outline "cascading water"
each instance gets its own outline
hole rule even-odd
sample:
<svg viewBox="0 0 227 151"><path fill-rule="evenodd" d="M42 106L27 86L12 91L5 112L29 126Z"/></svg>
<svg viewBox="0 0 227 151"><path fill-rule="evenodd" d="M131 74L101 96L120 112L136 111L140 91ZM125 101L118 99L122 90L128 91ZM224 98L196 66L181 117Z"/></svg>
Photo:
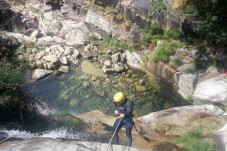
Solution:
<svg viewBox="0 0 227 151"><path fill-rule="evenodd" d="M66 128L60 128L49 131L36 133L31 133L26 131L12 130L1 130L0 132L2 135L2 137L0 137L1 140L12 138L19 138L26 139L36 137L46 137L56 139L63 139L61 138L67 139L84 140L88 140L88 136L85 135L79 132L75 132L74 130Z"/></svg>

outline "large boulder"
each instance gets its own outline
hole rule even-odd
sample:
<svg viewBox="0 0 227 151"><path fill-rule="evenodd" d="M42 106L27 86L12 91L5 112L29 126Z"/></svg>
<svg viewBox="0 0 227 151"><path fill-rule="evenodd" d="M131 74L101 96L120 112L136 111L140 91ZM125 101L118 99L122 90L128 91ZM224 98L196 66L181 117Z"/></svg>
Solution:
<svg viewBox="0 0 227 151"><path fill-rule="evenodd" d="M141 69L141 65L143 64L142 58L140 54L136 52L131 52L127 50L125 52L127 63L130 67L137 69Z"/></svg>
<svg viewBox="0 0 227 151"><path fill-rule="evenodd" d="M200 120L204 118L215 116L223 114L224 111L217 107L218 106L208 105L192 105L190 106L176 107L152 113L149 114L138 118L138 122L139 122L144 131L157 130L159 130L165 127L168 128L175 126L183 128L190 126L193 122Z"/></svg>
<svg viewBox="0 0 227 151"><path fill-rule="evenodd" d="M192 95L194 87L196 83L196 80L197 76L193 74L183 74L179 76L179 80L178 84L179 88L178 93L185 99L189 99Z"/></svg>
<svg viewBox="0 0 227 151"><path fill-rule="evenodd" d="M112 32L111 29L111 25L105 18L101 16L96 14L95 12L89 11L88 10L85 20L85 22L90 30L92 31L90 32L97 32L103 36L111 36Z"/></svg>
<svg viewBox="0 0 227 151"><path fill-rule="evenodd" d="M20 43L27 42L36 42L36 38L27 36L23 34L11 32L2 32L1 30L0 34L5 34L7 36L12 36L16 38L17 38L18 42L22 42Z"/></svg>
<svg viewBox="0 0 227 151"><path fill-rule="evenodd" d="M219 104L226 105L227 103L227 77L225 76L220 76L212 78L211 78L204 81L198 84L194 92L193 93L192 98L195 103L200 104L208 104L206 103Z"/></svg>
<svg viewBox="0 0 227 151"><path fill-rule="evenodd" d="M166 28L177 28L179 27L180 19L180 14L174 11L171 11L171 8L169 8L169 5L172 5L172 1L168 4L164 2L163 1L163 6L167 7L166 8L166 13L162 14L158 13L152 13L155 12L155 6L154 1L146 0L129 0L127 1L122 1L117 5L117 9L119 13L123 14L126 18L127 19L137 24L139 27L144 28L149 28L150 24L150 23L157 22L163 27Z"/></svg>
<svg viewBox="0 0 227 151"><path fill-rule="evenodd" d="M89 36L89 31L86 25L82 22L77 23L73 21L63 21L62 24L63 24L63 28L59 31L59 36L64 39L66 40L66 44L70 46L77 47L84 45L87 40L88 40Z"/></svg>
<svg viewBox="0 0 227 151"><path fill-rule="evenodd" d="M227 123L224 127L217 131L212 134L211 135L211 136L214 140L219 148L220 149L224 151L224 150L227 151Z"/></svg>

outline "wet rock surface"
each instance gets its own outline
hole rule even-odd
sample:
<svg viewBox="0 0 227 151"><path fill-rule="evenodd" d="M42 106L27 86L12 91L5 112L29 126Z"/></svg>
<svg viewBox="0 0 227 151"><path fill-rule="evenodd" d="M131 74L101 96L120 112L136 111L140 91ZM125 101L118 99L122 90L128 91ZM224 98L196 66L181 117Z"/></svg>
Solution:
<svg viewBox="0 0 227 151"><path fill-rule="evenodd" d="M104 144L95 142L84 142L72 141L68 140L62 141L46 138L34 138L27 140L16 141L9 143L11 142L6 142L3 144L1 144L1 146L0 150L3 151L29 151L33 150L40 151L46 150L44 151L63 151L61 150L73 151L77 150L78 151L92 151L96 150L103 151L107 150L108 144ZM140 149L132 148L124 146L118 145L110 145L109 147L109 151L115 151L113 150L124 151L145 151L144 149ZM13 145L10 144L13 143Z"/></svg>

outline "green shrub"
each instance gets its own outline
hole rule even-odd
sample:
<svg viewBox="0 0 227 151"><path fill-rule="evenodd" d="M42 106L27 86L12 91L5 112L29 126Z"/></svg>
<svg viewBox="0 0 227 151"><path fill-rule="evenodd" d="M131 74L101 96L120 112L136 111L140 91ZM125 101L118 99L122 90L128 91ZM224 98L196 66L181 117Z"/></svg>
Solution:
<svg viewBox="0 0 227 151"><path fill-rule="evenodd" d="M147 30L143 30L142 32L144 37L145 43L147 45L148 45L154 40L158 39L173 40L178 40L180 39L180 35L181 35L179 30L175 29L171 29L164 31L160 25L160 24L155 23L149 26L151 27Z"/></svg>
<svg viewBox="0 0 227 151"><path fill-rule="evenodd" d="M34 99L28 97L22 88L23 84L24 84L24 80L22 76L24 71L24 66L22 65L15 65L18 64L15 59L10 62L8 61L10 60L3 59L0 62L0 111L0 115L1 115L0 119L2 123L6 123L10 122L18 124L24 127L24 123L27 118L32 115L36 114L34 103Z"/></svg>
<svg viewBox="0 0 227 151"><path fill-rule="evenodd" d="M198 50L202 53L205 53L206 51L206 44L202 43L204 44L202 44L198 46Z"/></svg>
<svg viewBox="0 0 227 151"><path fill-rule="evenodd" d="M186 44L184 45L189 45L193 44L193 38L192 38L188 36L186 37L184 37L183 42Z"/></svg>
<svg viewBox="0 0 227 151"><path fill-rule="evenodd" d="M180 67L183 63L181 59L177 58L173 60L173 64L178 67L179 65Z"/></svg>
<svg viewBox="0 0 227 151"><path fill-rule="evenodd" d="M159 24L155 23L151 25L150 26L149 30L144 30L142 31L144 38L145 44L148 45L154 40L156 39L160 39L162 38L163 30L161 26Z"/></svg>
<svg viewBox="0 0 227 151"><path fill-rule="evenodd" d="M180 137L176 139L175 143L182 148L184 148L188 151L217 151L216 146L213 144L207 141L205 141L201 138L203 138L202 130L199 128L194 128L183 134Z"/></svg>
<svg viewBox="0 0 227 151"><path fill-rule="evenodd" d="M174 50L172 46L170 45L172 44L164 44L160 45L157 49L158 50L156 50L152 53L152 57L151 55L153 61L160 61L167 62L169 60L169 56L173 54Z"/></svg>
<svg viewBox="0 0 227 151"><path fill-rule="evenodd" d="M106 37L102 38L104 39L98 40L93 42L93 44L97 46L101 51L110 50L114 53L119 52L124 52L126 50L132 50L130 51L134 50L134 48L125 42L117 40L112 38Z"/></svg>
<svg viewBox="0 0 227 151"><path fill-rule="evenodd" d="M166 31L165 32L163 36L163 39L168 39L179 40L180 38L180 31L176 29L170 29Z"/></svg>
<svg viewBox="0 0 227 151"><path fill-rule="evenodd" d="M114 19L116 19L114 20L120 23L124 20L124 16L121 14L117 14Z"/></svg>
<svg viewBox="0 0 227 151"><path fill-rule="evenodd" d="M194 62L196 70L200 70L207 69L208 68L210 64L208 60L195 59Z"/></svg>
<svg viewBox="0 0 227 151"><path fill-rule="evenodd" d="M190 6L190 10L194 13L196 20L193 25L193 30L198 36L196 37L203 39L207 41L209 45L212 45L220 47L221 46L225 46L227 43L227 39L226 14L226 1L224 0L207 0L203 1L199 0L188 0L190 1L186 1L186 5L185 6L188 11Z"/></svg>
<svg viewBox="0 0 227 151"><path fill-rule="evenodd" d="M194 72L194 69L190 68L188 68L184 71L186 75L187 74L190 74Z"/></svg>
<svg viewBox="0 0 227 151"><path fill-rule="evenodd" d="M0 61L0 84L1 88L3 86L11 87L10 86L13 88L18 86L22 86L23 82L23 79L21 75L22 69L23 69L22 66L15 66L8 62L4 59Z"/></svg>
<svg viewBox="0 0 227 151"><path fill-rule="evenodd" d="M163 1L164 0L152 0L153 9L149 14L149 16L153 17L155 15L166 15L167 11L167 8Z"/></svg>
<svg viewBox="0 0 227 151"><path fill-rule="evenodd" d="M149 33L152 35L159 35L163 34L163 30L160 24L155 23L151 25L150 28Z"/></svg>

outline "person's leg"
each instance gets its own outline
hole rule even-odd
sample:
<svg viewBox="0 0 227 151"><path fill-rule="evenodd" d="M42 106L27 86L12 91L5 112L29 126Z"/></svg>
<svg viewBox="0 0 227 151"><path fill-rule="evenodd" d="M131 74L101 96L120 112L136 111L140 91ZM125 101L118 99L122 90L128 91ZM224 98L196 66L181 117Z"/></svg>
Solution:
<svg viewBox="0 0 227 151"><path fill-rule="evenodd" d="M126 129L127 142L127 146L131 146L132 142L132 137L131 133L133 126L132 121L131 120L127 120L124 122Z"/></svg>
<svg viewBox="0 0 227 151"><path fill-rule="evenodd" d="M123 123L124 122L120 121L120 119L116 119L113 126L113 134L115 132L114 136L113 137L113 143L115 144L119 144L119 139L118 134L119 130L123 127ZM116 129L116 133L115 131Z"/></svg>

